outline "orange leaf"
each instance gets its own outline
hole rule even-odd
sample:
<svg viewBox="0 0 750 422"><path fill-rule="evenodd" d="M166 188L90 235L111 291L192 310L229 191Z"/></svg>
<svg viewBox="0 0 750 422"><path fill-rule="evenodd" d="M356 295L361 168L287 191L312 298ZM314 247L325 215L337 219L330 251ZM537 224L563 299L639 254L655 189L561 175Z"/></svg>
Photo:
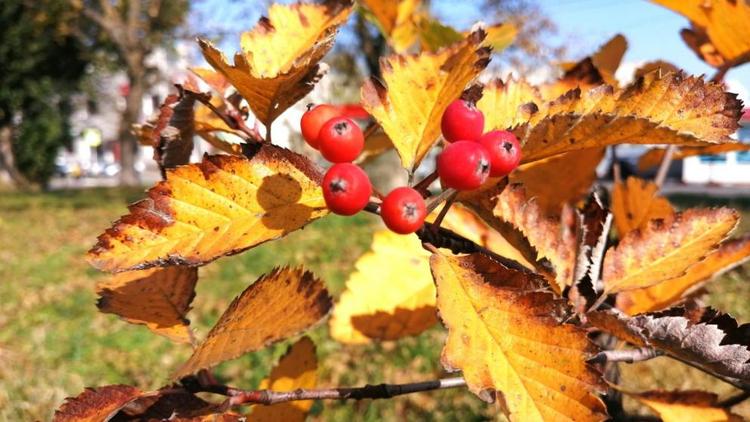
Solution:
<svg viewBox="0 0 750 422"><path fill-rule="evenodd" d="M675 213L668 200L658 195L659 187L651 182L634 177L630 177L624 182L616 183L613 188L612 199L612 212L620 239L633 230L646 228L650 221L656 219L668 219Z"/></svg>
<svg viewBox="0 0 750 422"><path fill-rule="evenodd" d="M512 421L573 420L605 420L605 406L595 394L602 389L601 377L586 362L588 355L597 351L583 330L575 326L559 322L565 312L563 300L559 300L550 292L541 290L546 282L535 275L509 269L481 255L476 254L461 257L447 256L436 253L431 257L431 266L438 293L437 302L440 316L449 331L441 358L444 367L452 371L461 370L470 390L486 401L499 400L503 409Z"/></svg>
<svg viewBox="0 0 750 422"><path fill-rule="evenodd" d="M362 88L361 94L363 106L381 126L393 143L401 159L402 166L410 171L414 171L426 154L439 139L440 133L440 117L448 105L459 96L467 84L473 80L489 63L489 49L480 47L486 33L480 30L470 34L465 40L434 53L424 53L417 55L393 55L381 59L382 79L386 86L376 79L369 79Z"/></svg>
<svg viewBox="0 0 750 422"><path fill-rule="evenodd" d="M736 66L745 62L750 59L750 6L745 0L651 0L688 18L692 24L692 29L683 29L681 33L684 41L701 58L713 67Z"/></svg>
<svg viewBox="0 0 750 422"><path fill-rule="evenodd" d="M731 143L698 147L682 147L676 150L671 158L674 160L680 160L688 157L702 155L718 155L730 152L737 152L750 151L750 144L746 144L735 142ZM639 158L638 165L639 170L645 171L660 164L665 156L666 150L663 148L652 148L645 153Z"/></svg>
<svg viewBox="0 0 750 422"><path fill-rule="evenodd" d="M315 82L322 77L322 71L318 63L333 45L335 33L348 17L352 7L351 1L331 0L323 4L299 3L289 5L273 4L268 11L269 18L262 17L254 29L243 34L241 42L242 52L235 55L234 64L230 64L222 53L206 40L199 39L199 44L208 63L225 76L228 80L248 102L255 116L267 127L283 112L311 91Z"/></svg>
<svg viewBox="0 0 750 422"><path fill-rule="evenodd" d="M314 388L317 384L317 370L318 364L315 345L309 337L305 336L289 347L286 353L272 370L269 378L264 379L257 388L278 391L292 391L300 388L307 389ZM313 404L311 400L305 401L295 401L267 406L254 406L252 412L249 416L248 421L253 422L276 421L293 422L303 422Z"/></svg>
<svg viewBox="0 0 750 422"><path fill-rule="evenodd" d="M523 184L529 197L534 198L546 215L560 215L563 204L572 204L581 199L590 189L597 176L596 169L605 154L605 148L592 148L572 152L527 164L520 167L510 175L510 182Z"/></svg>
<svg viewBox="0 0 750 422"><path fill-rule="evenodd" d="M327 315L332 305L330 297L322 281L314 277L312 273L301 268L278 268L261 277L234 300L190 358L174 375L175 379L189 375L201 369L207 368L249 352L259 350L277 341L285 339L311 327Z"/></svg>
<svg viewBox="0 0 750 422"><path fill-rule="evenodd" d="M683 276L690 267L699 262L710 253L725 239L738 223L739 217L736 211L726 208L715 209L691 209L664 220L652 220L645 229L632 231L622 238L618 246L607 251L603 266L604 293L612 293L648 287L673 278Z"/></svg>
<svg viewBox="0 0 750 422"><path fill-rule="evenodd" d="M204 264L225 255L238 253L269 240L277 239L328 213L320 186L321 176L316 166L306 158L288 150L264 143L247 157L218 155L205 157L202 163L179 167L168 172L166 181L160 182L149 190L147 198L130 206L130 213L119 220L98 239L98 243L89 251L88 259L97 268L108 271L146 268L156 266Z"/></svg>
<svg viewBox="0 0 750 422"><path fill-rule="evenodd" d="M388 340L395 340L406 336L417 335L437 323L435 307L435 289L429 270L429 253L422 248L421 243L416 236L405 236L396 234L388 230L382 230L374 234L371 250L360 257L355 264L356 271L352 273L346 283L346 287L334 309L330 324L331 336L339 342L350 344L367 344L373 339Z"/></svg>
<svg viewBox="0 0 750 422"><path fill-rule="evenodd" d="M192 336L186 316L195 295L195 286L198 279L197 268L191 267L173 266L168 268L128 272L116 275L104 282L97 284L96 289L99 298L97 306L101 312L116 314L131 323L145 325L153 332L180 343L190 343Z"/></svg>
<svg viewBox="0 0 750 422"><path fill-rule="evenodd" d="M617 307L631 315L662 310L676 304L692 293L706 282L711 280L723 273L739 266L748 261L750 257L750 235L740 238L728 240L721 244L717 250L710 254L702 261L690 267L683 276L668 280L647 288L621 292L617 297Z"/></svg>
<svg viewBox="0 0 750 422"><path fill-rule="evenodd" d="M652 391L640 393L627 393L631 396L652 409L662 418L663 422L743 422L743 418L720 406L717 395L709 392L693 390L687 391Z"/></svg>
<svg viewBox="0 0 750 422"><path fill-rule="evenodd" d="M110 385L93 389L88 388L78 396L66 399L65 403L56 411L53 420L55 422L98 422L106 420L113 416L125 405L131 401L139 397L141 393L137 388L126 385Z"/></svg>
<svg viewBox="0 0 750 422"><path fill-rule="evenodd" d="M605 85L585 91L573 90L549 104L540 107L540 111L532 115L528 122L513 129L523 146L523 162L530 162L571 151L623 143L642 144L670 144L693 145L726 143L733 142L729 136L736 130L741 112L741 103L734 94L726 93L721 85L704 82L702 78L686 77L681 73L662 76L657 71L646 75L625 89L617 90Z"/></svg>
<svg viewBox="0 0 750 422"><path fill-rule="evenodd" d="M418 34L417 23L415 17L419 12L421 5L421 0L360 0L372 14L377 25L383 34L389 45L398 53L404 52L416 42Z"/></svg>

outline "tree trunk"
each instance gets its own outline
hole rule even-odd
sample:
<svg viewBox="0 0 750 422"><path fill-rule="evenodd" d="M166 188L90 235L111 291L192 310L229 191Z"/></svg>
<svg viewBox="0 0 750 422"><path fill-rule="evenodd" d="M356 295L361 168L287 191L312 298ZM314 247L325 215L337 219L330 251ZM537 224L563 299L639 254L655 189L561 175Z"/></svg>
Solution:
<svg viewBox="0 0 750 422"><path fill-rule="evenodd" d="M139 121L142 108L142 101L145 90L144 69L128 70L129 90L126 100L126 107L122 117L119 129L119 140L121 148L120 165L121 165L120 182L121 186L131 186L138 185L140 181L137 173L135 169L135 162L138 150L138 142L135 136L131 132L131 126Z"/></svg>
<svg viewBox="0 0 750 422"><path fill-rule="evenodd" d="M12 148L12 128L9 124L0 128L0 184L6 183L16 188L28 188L30 184L17 168L15 163L15 159Z"/></svg>

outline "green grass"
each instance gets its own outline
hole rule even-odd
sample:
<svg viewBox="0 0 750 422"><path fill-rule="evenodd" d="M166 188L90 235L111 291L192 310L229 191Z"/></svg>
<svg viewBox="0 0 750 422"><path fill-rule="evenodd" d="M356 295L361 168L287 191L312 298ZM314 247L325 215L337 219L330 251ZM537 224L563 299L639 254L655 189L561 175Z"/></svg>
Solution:
<svg viewBox="0 0 750 422"><path fill-rule="evenodd" d="M173 344L140 326L134 326L96 310L94 285L106 276L88 267L83 257L97 235L125 210L125 204L142 196L139 190L100 189L30 195L6 193L0 195L0 420L48 420L65 397L78 394L84 387L126 382L148 390L167 383L169 374L189 356L189 347ZM327 217L283 239L201 268L197 295L190 317L199 338L204 336L232 299L257 278L275 266L303 264L325 280L337 297L358 256L368 248L376 221L367 215L351 218ZM319 349L321 385L338 386L430 379L444 375L437 362L445 332L438 326L414 338L363 347L344 346L329 339L325 323L310 332ZM493 406L484 404L462 389L404 396L394 400L315 404L312 415L313 420L487 420L498 412ZM677 363L661 358L645 363L624 367L624 384L629 387L698 388L704 385L725 395L729 388ZM283 342L264 351L243 356L218 367L219 377L239 387L254 388L289 344ZM750 265L711 284L708 302L735 315L742 321L750 321L749 286ZM676 198L680 206L710 205L691 198ZM750 217L750 203L735 201L744 211ZM742 228L750 231L749 217ZM748 416L750 409L740 408Z"/></svg>

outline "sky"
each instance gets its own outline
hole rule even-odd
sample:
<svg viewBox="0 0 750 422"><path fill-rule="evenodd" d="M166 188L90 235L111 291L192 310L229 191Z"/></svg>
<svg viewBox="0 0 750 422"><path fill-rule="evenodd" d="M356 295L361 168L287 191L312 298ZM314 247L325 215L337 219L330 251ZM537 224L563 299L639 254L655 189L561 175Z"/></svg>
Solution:
<svg viewBox="0 0 750 422"><path fill-rule="evenodd" d="M537 0L536 2L545 14L556 24L558 32L552 44L563 43L568 46L569 59L580 59L594 52L596 48L618 33L623 34L628 41L628 48L617 77L629 76L640 64L659 59L667 60L691 74L712 76L714 69L702 62L684 43L679 34L682 28L689 26L687 19L663 7L644 0ZM192 24L197 31L220 27L240 31L249 29L259 16L259 10L263 10L265 1L256 1L257 7L252 7L253 1L245 0L200 0L196 8L198 13L194 13ZM472 0L432 0L433 12L440 18L459 29L467 29L483 15ZM730 71L725 78L730 91L737 92L746 103L750 103L750 63ZM236 48L239 36L228 35L220 45L228 54Z"/></svg>

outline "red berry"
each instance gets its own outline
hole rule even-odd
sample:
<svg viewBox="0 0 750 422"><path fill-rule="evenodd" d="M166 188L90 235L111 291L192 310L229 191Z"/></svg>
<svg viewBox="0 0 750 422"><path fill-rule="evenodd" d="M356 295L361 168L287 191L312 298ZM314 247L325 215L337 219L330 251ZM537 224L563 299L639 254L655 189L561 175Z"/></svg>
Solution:
<svg viewBox="0 0 750 422"><path fill-rule="evenodd" d="M326 204L331 211L337 214L344 215L353 215L364 209L368 202L372 191L372 186L366 173L356 165L348 163L340 163L332 166L326 173L323 180L323 193Z"/></svg>
<svg viewBox="0 0 750 422"><path fill-rule="evenodd" d="M423 224L427 213L425 204L423 198L420 193L413 189L408 187L399 187L390 192L384 199L381 206L381 216L386 226L395 233L402 234L407 234L412 233L419 229Z"/></svg>
<svg viewBox="0 0 750 422"><path fill-rule="evenodd" d="M495 130L485 134L480 138L479 143L486 149L489 154L490 162L490 176L495 177L500 177L505 176L512 172L519 164L521 160L521 147L515 135L509 131L501 130Z"/></svg>
<svg viewBox="0 0 750 422"><path fill-rule="evenodd" d="M489 176L490 166L489 154L483 146L476 142L466 141L459 141L447 145L440 154L437 159L437 168L440 179L444 187L453 188L459 190L472 190L477 188L483 184Z"/></svg>
<svg viewBox="0 0 750 422"><path fill-rule="evenodd" d="M325 123L320 130L319 137L319 148L324 158L331 162L336 163L350 162L357 158L361 152L364 146L364 137L362 132L358 125L350 119L345 117L336 117Z"/></svg>
<svg viewBox="0 0 750 422"><path fill-rule="evenodd" d="M313 107L311 104L303 115L300 122L302 135L306 142L313 148L318 149L319 139L319 133L323 125L329 120L338 116L339 116L339 110L334 106L323 104Z"/></svg>
<svg viewBox="0 0 750 422"><path fill-rule="evenodd" d="M484 117L482 112L476 108L474 103L459 99L452 102L446 109L442 116L441 125L442 134L448 142L454 142L462 140L472 141L476 141L481 137L484 127Z"/></svg>

